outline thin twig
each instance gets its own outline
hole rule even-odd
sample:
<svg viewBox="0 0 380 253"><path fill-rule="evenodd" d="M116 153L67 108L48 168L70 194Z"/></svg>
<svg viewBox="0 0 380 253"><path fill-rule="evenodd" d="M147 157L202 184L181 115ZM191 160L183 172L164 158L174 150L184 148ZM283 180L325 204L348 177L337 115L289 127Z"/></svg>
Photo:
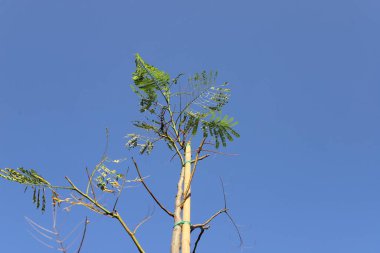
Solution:
<svg viewBox="0 0 380 253"><path fill-rule="evenodd" d="M29 231L28 231L31 236L37 241L43 245L47 247L53 249L51 248L55 248L49 244L46 243L40 239L32 233Z"/></svg>
<svg viewBox="0 0 380 253"><path fill-rule="evenodd" d="M197 228L204 228L215 218L219 215L223 213L225 213L229 210L225 208L222 209L218 211L214 214L207 220L204 223L200 224L196 224L192 225L192 230L196 229Z"/></svg>
<svg viewBox="0 0 380 253"><path fill-rule="evenodd" d="M26 221L31 225L33 229L35 229L37 232L42 233L34 228L37 227L38 227L38 228L54 235L56 234L55 232L47 229L36 223L32 220L29 218L25 216ZM45 235L45 237L48 237L46 238L53 239L50 237Z"/></svg>
<svg viewBox="0 0 380 253"><path fill-rule="evenodd" d="M195 243L194 248L192 252L192 253L196 253L196 249L200 240L202 236L205 231L205 228L201 228L201 232L199 234Z"/></svg>
<svg viewBox="0 0 380 253"><path fill-rule="evenodd" d="M239 237L240 243L239 247L241 247L243 244L243 240L239 229L237 225L231 215L229 214L227 208L225 212L226 213L234 227L235 227L237 233ZM227 203L226 196L225 192L224 183L221 177L220 176L220 180L223 192L225 208L227 207Z"/></svg>
<svg viewBox="0 0 380 253"><path fill-rule="evenodd" d="M213 153L222 155L231 156L237 156L240 154L234 153L228 153L212 150L204 149L202 150L206 152Z"/></svg>
<svg viewBox="0 0 380 253"><path fill-rule="evenodd" d="M207 155L200 156L198 159L198 161L204 160L205 159L211 155L209 154L205 154ZM202 151L204 151L203 149Z"/></svg>
<svg viewBox="0 0 380 253"><path fill-rule="evenodd" d="M89 183L90 181L91 190L94 200L96 200L95 192L91 178L88 168L86 166L86 172L88 179Z"/></svg>
<svg viewBox="0 0 380 253"><path fill-rule="evenodd" d="M62 240L63 241L65 241L69 239L78 229L82 224L82 222L78 223Z"/></svg>
<svg viewBox="0 0 380 253"><path fill-rule="evenodd" d="M224 202L224 207L226 210L227 206L227 203L225 191L224 183L221 177L219 177L221 184L223 194Z"/></svg>
<svg viewBox="0 0 380 253"><path fill-rule="evenodd" d="M148 212L148 213L144 218L144 219L137 224L133 231L134 234L136 234L136 233L140 226L141 226L149 220L153 216L154 210L153 208L152 212Z"/></svg>
<svg viewBox="0 0 380 253"><path fill-rule="evenodd" d="M204 223L200 224L195 224L191 226L191 231L192 231L198 228L202 230L198 236L198 237L194 246L193 253L195 253L195 251L200 240L205 230L206 230L210 227L209 223L219 215L223 213L225 213L228 217L236 230L239 237L240 243L240 248L243 244L243 240L240 232L239 229L231 215L229 213L227 207L227 203L224 185L222 178L220 178L224 200L224 208L220 210L213 215L207 220Z"/></svg>
<svg viewBox="0 0 380 253"><path fill-rule="evenodd" d="M141 175L140 171L136 162L134 159L135 158L132 158L134 165L138 174L140 180L144 187L150 195L154 200L159 207L170 216L173 217L174 217L174 214L165 208L158 200L149 188L145 182L142 176Z"/></svg>
<svg viewBox="0 0 380 253"><path fill-rule="evenodd" d="M53 229L56 235L56 242L59 246L60 248L58 249L64 253L67 253L67 247L65 247L64 242L64 240L61 240L61 236L58 230L56 225L57 221L57 210L55 206L53 206L53 221L54 219L53 225Z"/></svg>
<svg viewBox="0 0 380 253"><path fill-rule="evenodd" d="M125 178L122 184L117 197L116 199L112 210L115 211L116 209L116 207L122 192L124 189L125 185L127 181L127 175L129 170L129 166L126 172L125 177Z"/></svg>
<svg viewBox="0 0 380 253"><path fill-rule="evenodd" d="M72 181L67 177L65 177L66 179L73 188L73 190L80 194L82 196L89 201L100 210L96 210L94 207L82 202L76 203L77 204L81 204L94 211L113 218L117 219L134 243L140 253L144 253L145 252L142 247L140 243L136 237L116 210L112 211L113 212L110 211L106 208L93 199L87 194L83 193L80 189L76 187Z"/></svg>
<svg viewBox="0 0 380 253"><path fill-rule="evenodd" d="M231 222L234 226L239 237L240 243L239 247L241 247L243 244L243 240L239 229L237 225L231 215L227 212L226 213L229 218Z"/></svg>
<svg viewBox="0 0 380 253"><path fill-rule="evenodd" d="M107 160L107 156L109 144L109 131L107 127L106 130L106 143L104 151L100 162L96 165L91 174L86 188L86 194L88 194L90 185L92 184L92 181L95 173L102 164Z"/></svg>
<svg viewBox="0 0 380 253"><path fill-rule="evenodd" d="M134 235L135 234L140 226L141 226L151 218L153 216L148 216L146 217L137 225L133 231Z"/></svg>
<svg viewBox="0 0 380 253"><path fill-rule="evenodd" d="M88 200L94 205L102 211L104 215L108 215L112 217L113 217L112 215L113 213L105 208L104 206L100 205L97 201L93 199L87 194L83 193L80 189L76 187L72 181L67 177L65 177L66 179L73 188L74 192L75 191ZM87 207L91 207L89 206L82 202L82 204L83 205ZM74 203L77 204L81 204L81 203Z"/></svg>
<svg viewBox="0 0 380 253"><path fill-rule="evenodd" d="M84 229L81 240L79 247L77 251L77 253L81 253L80 252L82 248L83 244L86 234L87 229L87 225L89 222L88 218L87 217L86 215Z"/></svg>

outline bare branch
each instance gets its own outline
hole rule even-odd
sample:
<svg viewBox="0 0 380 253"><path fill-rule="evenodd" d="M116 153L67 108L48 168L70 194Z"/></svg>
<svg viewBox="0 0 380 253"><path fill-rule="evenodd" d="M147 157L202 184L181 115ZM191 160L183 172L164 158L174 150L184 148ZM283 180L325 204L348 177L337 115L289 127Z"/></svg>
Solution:
<svg viewBox="0 0 380 253"><path fill-rule="evenodd" d="M54 235L56 234L55 232L47 229L36 223L32 220L29 218L25 216L26 221L30 224L33 229L44 236L45 237L49 239L51 239L53 238L49 236L38 230L37 231L37 227L39 229L47 232Z"/></svg>
<svg viewBox="0 0 380 253"><path fill-rule="evenodd" d="M243 240L239 229L238 228L238 227L231 215L229 214L227 208L225 212L229 218L231 222L234 226L239 237L240 243L239 247L241 247L243 244ZM224 184L222 178L220 177L221 184L223 192L224 200L225 209L227 207L227 203L225 191Z"/></svg>
<svg viewBox="0 0 380 253"><path fill-rule="evenodd" d="M88 168L86 166L86 172L88 179L89 182L91 187L91 190L94 200L96 200L95 192L91 178Z"/></svg>
<svg viewBox="0 0 380 253"><path fill-rule="evenodd" d="M91 174L89 178L89 180L86 189L86 194L90 193L89 192L90 185L92 185L92 181L95 173L103 163L107 160L107 156L109 143L109 131L107 127L106 129L106 143L104 151L100 162L96 165Z"/></svg>
<svg viewBox="0 0 380 253"><path fill-rule="evenodd" d="M117 211L114 211L113 213L113 217L116 218L125 230L129 236L130 236L134 243L140 253L145 253L145 252L139 242L135 236L135 235L126 224Z"/></svg>
<svg viewBox="0 0 380 253"><path fill-rule="evenodd" d="M198 161L204 160L205 159L211 155L209 154L205 154L207 155L204 155L198 158ZM204 151L204 150L203 149L203 151Z"/></svg>
<svg viewBox="0 0 380 253"><path fill-rule="evenodd" d="M231 222L234 226L239 237L240 244L239 246L240 248L243 244L243 240L239 229L237 225L231 215L227 212L226 213L229 218Z"/></svg>
<svg viewBox="0 0 380 253"><path fill-rule="evenodd" d="M196 249L200 240L202 236L205 231L205 227L204 229L202 226L201 231L198 236L194 246L194 248L192 252L193 253L197 252L196 251Z"/></svg>
<svg viewBox="0 0 380 253"><path fill-rule="evenodd" d="M222 189L224 201L224 208L220 210L213 215L207 220L204 223L200 224L195 224L190 227L192 231L198 228L202 230L201 231L200 234L199 234L193 250L193 253L195 253L195 250L205 230L206 230L210 227L209 223L218 216L223 213L225 213L228 217L236 230L237 234L238 234L240 243L240 248L243 244L243 240L240 232L239 229L231 215L229 213L227 207L226 195L225 193L224 184L222 178L220 178Z"/></svg>
<svg viewBox="0 0 380 253"><path fill-rule="evenodd" d="M174 214L165 208L158 200L149 188L145 182L142 176L141 175L140 171L136 162L134 159L135 158L132 158L134 165L138 174L140 180L144 187L150 195L154 200L159 207L170 216L173 217L174 217Z"/></svg>
<svg viewBox="0 0 380 253"><path fill-rule="evenodd" d="M64 253L67 253L67 249L64 244L64 242L65 241L61 240L61 236L56 226L57 220L57 210L55 206L53 206L53 229L56 235L56 243L61 247L58 249Z"/></svg>
<svg viewBox="0 0 380 253"><path fill-rule="evenodd" d="M136 234L136 233L140 226L141 226L149 220L150 220L153 215L154 211L154 210L153 208L152 212L148 212L148 213L140 223L139 221L139 225L138 223L133 231L134 234Z"/></svg>
<svg viewBox="0 0 380 253"><path fill-rule="evenodd" d="M225 210L227 207L227 203L226 196L225 192L224 183L221 177L219 177L221 184L223 194L224 200L224 206Z"/></svg>
<svg viewBox="0 0 380 253"><path fill-rule="evenodd" d="M40 239L32 233L29 231L28 231L33 238L40 243L47 247L53 249L51 248L55 248L54 247L46 243Z"/></svg>
<svg viewBox="0 0 380 253"><path fill-rule="evenodd" d="M83 244L86 234L87 229L87 225L89 222L88 218L86 216L85 220L84 229L81 240L79 247L77 251L77 253L81 253L80 252L82 248Z"/></svg>
<svg viewBox="0 0 380 253"><path fill-rule="evenodd" d="M203 149L203 151L207 152L212 153L223 155L230 156L237 156L240 154L234 153L227 153L214 150Z"/></svg>
<svg viewBox="0 0 380 253"><path fill-rule="evenodd" d="M67 177L65 177L66 179L73 188L74 192L75 191L88 200L103 212L104 215L108 215L112 217L114 215L112 215L113 213L108 210L103 206L99 204L96 200L92 199L88 194L83 193L80 189L76 187L72 181ZM82 202L82 203L79 202L75 204L83 204L87 207L89 207L89 206Z"/></svg>
<svg viewBox="0 0 380 253"><path fill-rule="evenodd" d="M124 189L125 185L127 181L126 179L129 169L130 168L128 168L125 175L125 180L124 180L120 189L118 195L116 199L113 207L113 211L117 210L116 209L117 204L122 192Z"/></svg>
<svg viewBox="0 0 380 253"><path fill-rule="evenodd" d="M62 239L60 233L57 228L57 211L54 205L53 207L52 215L53 217L53 225L52 230L50 230L38 224L32 220L30 218L26 217L25 218L31 227L42 236L46 238L48 240L54 240L57 245L58 245L56 249L64 253L68 252L68 250L77 240L77 238L73 239L71 243L70 244L66 246L65 243L72 235L78 228L82 223L80 223L73 228L69 234L68 234ZM32 235L37 241L50 248L56 248L46 243L37 237L32 234Z"/></svg>
<svg viewBox="0 0 380 253"><path fill-rule="evenodd" d="M112 212L111 212L103 206L86 194L82 192L79 188L77 188L71 180L67 177L65 177L66 179L73 188L73 190L80 194L82 196L89 201L101 211L99 212L104 212L101 214L117 219L134 243L140 253L144 253L145 252L142 247L141 245L131 230L116 210ZM84 205L92 210L96 212L98 210L96 210L90 207L93 207L82 202L78 202L77 204L81 204Z"/></svg>
<svg viewBox="0 0 380 253"><path fill-rule="evenodd" d="M205 229L206 225L207 227L209 223L215 218L219 215L223 213L225 213L229 210L225 208L224 208L220 210L213 215L207 220L204 223L200 224L196 224L192 225L192 230L196 229L197 228Z"/></svg>
<svg viewBox="0 0 380 253"><path fill-rule="evenodd" d="M82 224L84 222L80 222L61 240L63 242L69 239L78 229ZM56 228L55 226L54 229L58 234L58 232Z"/></svg>

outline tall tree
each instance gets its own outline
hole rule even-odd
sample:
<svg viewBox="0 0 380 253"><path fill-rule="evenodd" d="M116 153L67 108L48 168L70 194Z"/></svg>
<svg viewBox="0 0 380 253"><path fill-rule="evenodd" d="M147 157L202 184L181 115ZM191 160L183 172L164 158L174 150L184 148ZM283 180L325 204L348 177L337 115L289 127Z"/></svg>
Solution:
<svg viewBox="0 0 380 253"><path fill-rule="evenodd" d="M165 72L145 62L137 53L135 59L136 69L132 76L133 82L131 86L139 101L139 109L144 119L134 121L133 124L140 132L128 134L128 140L126 146L130 149L139 148L139 154L151 154L157 142L164 142L172 153L172 159L176 158L179 163L179 177L173 212L163 205L149 188L140 172L137 162L132 158L133 163L138 175L137 182L141 183L159 207L169 216L173 218L173 226L171 246L171 253L190 253L191 249L190 234L192 230L201 229L193 248L194 253L204 231L209 227L209 223L217 216L222 213L226 213L229 217L226 206L217 212L202 224L191 224L191 187L199 161L208 158L213 150L205 149L206 144L216 149L225 145L240 135L233 129L237 122L231 117L221 112L223 108L230 100L230 89L228 83L216 84L217 72L210 72L202 71L191 76L184 80L185 74L180 74L172 78ZM82 205L95 212L116 219L131 238L139 252L145 252L136 235L136 231L145 220L133 229L128 226L117 209L117 203L125 184L131 181L124 175L115 170L110 169L108 164L121 162L117 160L110 160L106 153L98 164L91 172L87 171L88 177L86 190L81 190L67 177L68 186L57 186L52 184L34 170L5 168L0 170L0 177L24 185L33 189L33 202L44 211L46 206L46 191L51 191L52 201L54 206L64 202L73 205ZM112 209L106 208L96 196L99 191L116 195L115 201ZM62 190L67 190L75 193L72 198L62 197ZM193 153L191 147L196 147Z"/></svg>

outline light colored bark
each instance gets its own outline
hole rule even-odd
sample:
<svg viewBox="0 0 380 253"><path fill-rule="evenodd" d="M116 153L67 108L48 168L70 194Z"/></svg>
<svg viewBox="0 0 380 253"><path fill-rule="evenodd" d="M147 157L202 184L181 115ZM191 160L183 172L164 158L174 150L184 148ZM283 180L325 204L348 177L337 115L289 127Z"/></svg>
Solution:
<svg viewBox="0 0 380 253"><path fill-rule="evenodd" d="M191 147L190 142L186 144L185 157L184 180L184 188L188 195L184 196L183 215L183 219L184 223L182 225L182 253L190 253L190 242L191 244L190 237L191 227L190 223L191 219L190 213L191 215L191 197L190 199L191 193L190 185L191 173Z"/></svg>
<svg viewBox="0 0 380 253"><path fill-rule="evenodd" d="M183 191L184 171L184 168L182 168L181 171L180 177L177 186L177 194L175 200L174 222L174 224L178 223L178 222L182 221L181 208L182 197ZM180 245L181 239L181 227L182 226L178 225L173 228L171 246L171 253L179 253L181 244Z"/></svg>

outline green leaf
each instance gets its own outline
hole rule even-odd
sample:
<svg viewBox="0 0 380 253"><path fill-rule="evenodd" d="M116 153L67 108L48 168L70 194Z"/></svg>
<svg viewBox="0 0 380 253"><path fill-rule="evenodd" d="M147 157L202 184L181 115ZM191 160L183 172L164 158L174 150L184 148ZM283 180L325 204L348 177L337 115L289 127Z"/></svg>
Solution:
<svg viewBox="0 0 380 253"><path fill-rule="evenodd" d="M193 126L192 135L196 135L197 132L200 119L199 117L197 118L196 118L194 123Z"/></svg>
<svg viewBox="0 0 380 253"><path fill-rule="evenodd" d="M150 65L143 60L139 54L136 54L135 59L136 69L132 76L132 79L136 88L132 89L140 98L140 111L143 112L148 111L154 114L155 110L151 107L155 107L157 102L157 94L158 92L165 96L166 99L170 99L170 90L169 86L170 80L170 76L166 73ZM136 92L137 89L143 92Z"/></svg>
<svg viewBox="0 0 380 253"><path fill-rule="evenodd" d="M42 211L44 211L46 207L46 203L45 188L49 188L54 193L53 187L47 180L40 175L33 169L27 170L21 167L17 169L6 168L4 169L0 169L0 177L1 177L9 181L18 182L16 183L22 184L26 186L25 191L26 191L29 185L33 189L32 202L35 203L37 208L41 208Z"/></svg>
<svg viewBox="0 0 380 253"><path fill-rule="evenodd" d="M219 136L222 142L222 144L225 148L226 146L226 139L224 135L225 129L223 128L219 128L218 131Z"/></svg>
<svg viewBox="0 0 380 253"><path fill-rule="evenodd" d="M145 122L141 121L136 121L132 124L135 126L139 128L141 128L145 130L146 130L150 131L148 130L158 131L158 128Z"/></svg>

